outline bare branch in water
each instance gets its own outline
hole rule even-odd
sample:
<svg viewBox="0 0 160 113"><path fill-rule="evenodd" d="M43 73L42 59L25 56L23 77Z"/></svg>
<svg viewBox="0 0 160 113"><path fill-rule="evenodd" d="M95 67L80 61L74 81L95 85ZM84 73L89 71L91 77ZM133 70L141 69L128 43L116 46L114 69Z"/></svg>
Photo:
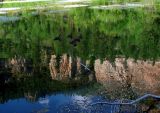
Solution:
<svg viewBox="0 0 160 113"><path fill-rule="evenodd" d="M91 104L91 106L99 104L103 104L114 105L132 105L137 103L150 97L152 98L159 99L160 101L160 96L155 95L151 94L147 94L135 100L133 100L130 102L125 103L121 102L123 103L117 102L112 102L114 103L108 102L98 102Z"/></svg>

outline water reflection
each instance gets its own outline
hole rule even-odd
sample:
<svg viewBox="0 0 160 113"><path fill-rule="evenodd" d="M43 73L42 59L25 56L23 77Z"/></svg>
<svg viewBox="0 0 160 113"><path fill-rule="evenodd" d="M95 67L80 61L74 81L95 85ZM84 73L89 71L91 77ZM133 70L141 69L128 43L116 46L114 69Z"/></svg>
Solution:
<svg viewBox="0 0 160 113"><path fill-rule="evenodd" d="M87 8L79 8L68 12L63 12L56 14L50 14L43 12L38 14L34 16L30 15L24 17L20 20L15 22L1 23L0 34L1 32L1 57L13 57L15 54L26 58L30 58L37 63L42 59L34 59L38 56L42 56L44 52L50 51L49 54L53 53L57 55L61 55L64 53L74 56L78 56L84 59L89 59L92 57L104 59L107 58L111 60L118 56L131 57L135 59L149 59L156 60L159 56L159 34L159 12L155 9L144 8L132 9L123 9L119 10L117 9L106 11L89 9Z"/></svg>
<svg viewBox="0 0 160 113"><path fill-rule="evenodd" d="M42 101L42 98L39 99L38 102L34 102L32 103L28 102L24 99L21 99L13 100L0 106L0 112L3 113L14 113L12 112L21 113L30 113L34 112L33 113L42 111L46 111L48 113L52 113L57 112L59 107L64 104L69 102L69 101L71 102L72 100L70 96L66 96L62 94L58 94L58 95L49 96L45 98L44 97ZM45 101L47 100L47 104L43 101ZM8 109L9 108L11 109Z"/></svg>
<svg viewBox="0 0 160 113"><path fill-rule="evenodd" d="M138 59L149 60L153 60L153 65L158 58L159 60L160 52L160 33L159 29L160 19L159 11L156 7L152 6L153 7L148 7L133 9L124 9L102 10L98 10L92 9L85 7L73 9L67 12L63 11L60 13L48 13L48 11L37 12L36 16L31 13L18 13L20 20L15 21L1 22L0 25L0 58L6 60L2 67L7 64L7 68L10 68L12 73L19 76L21 72L30 75L34 73L40 73L43 71L49 71L53 79L61 80L63 78L70 78L75 77L80 74L74 72L78 66L75 68L77 62L79 61L74 59L80 59L80 63L88 64L85 62L90 62L89 68L93 69L94 61L97 59L114 61L116 57L135 58L135 62ZM57 58L53 58L54 55ZM62 72L65 76L62 76Z"/></svg>
<svg viewBox="0 0 160 113"><path fill-rule="evenodd" d="M73 95L69 94L68 95L62 94L59 93L59 94L48 96L47 96L43 98L39 98L37 102L33 102L31 103L22 98L20 99L12 100L0 106L0 112L5 113L14 113L12 112L21 113L41 113L67 113L65 112L74 113L90 113L94 112L98 113L107 112L107 113L118 112L120 107L103 105L99 106L89 106L91 103L99 101L103 101L105 100L101 97L95 96L82 96L74 94ZM128 113L135 113L134 109L132 107L132 111L124 110L123 111L123 112ZM11 109L8 109L9 108Z"/></svg>
<svg viewBox="0 0 160 113"><path fill-rule="evenodd" d="M50 80L46 75L44 76L39 78L35 77L31 78L22 78L18 80L10 80L10 82L3 84L1 84L0 101L0 112L5 113L12 113L14 112L19 113L23 112L24 113L34 113L38 112L47 113L64 113L68 112L79 113L84 112L82 113L87 113L98 112L96 113L105 112L110 113L112 112L121 110L121 106L100 105L91 106L91 104L95 102L100 102L109 101L111 100L107 100L100 96L98 96L94 94L88 95L88 94L91 90L91 88L94 92L98 89L94 89L92 85L85 90L85 88L74 90L77 88L84 85L84 81L80 84L76 82L77 83L69 83L71 84ZM127 107L123 106L123 109L127 109L125 113L132 113L132 112L137 110L138 109L131 106ZM128 109L125 108L130 108Z"/></svg>
<svg viewBox="0 0 160 113"><path fill-rule="evenodd" d="M31 13L17 13L18 17L1 17L0 28L0 78L2 82L0 84L1 88L0 97L1 106L0 104L0 112L5 113L11 113L15 112L17 113L44 112L51 113L58 112L62 113L71 112L77 113L82 112L105 112L109 113L115 111L121 111L120 106L106 106L108 105L93 107L89 106L90 103L100 100L104 102L103 98L95 96L82 96L77 94L53 93L54 92L70 89L75 89L76 87L88 82L88 75L86 79L81 79L81 77L85 78L87 75L93 74L81 68L81 63L87 65L94 72L94 61L97 59L114 61L116 57L134 58L134 60L141 59L145 60L149 59L153 61L153 65L160 56L160 13L157 6L153 7L143 7L135 9L131 9L123 8L110 10L94 9L86 7L69 10L54 10ZM129 113L136 112L137 108L132 107L128 109L124 108L121 112ZM67 80L69 84L67 84L51 80L51 78L55 80ZM75 80L80 80L80 82L70 83L71 78Z"/></svg>

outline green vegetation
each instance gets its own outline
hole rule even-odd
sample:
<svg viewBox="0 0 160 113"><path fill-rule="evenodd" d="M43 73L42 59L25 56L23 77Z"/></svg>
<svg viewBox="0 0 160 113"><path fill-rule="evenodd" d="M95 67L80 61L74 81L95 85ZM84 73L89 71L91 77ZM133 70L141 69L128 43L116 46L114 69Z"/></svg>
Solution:
<svg viewBox="0 0 160 113"><path fill-rule="evenodd" d="M77 82L72 84L62 83L56 81L52 81L49 77L49 71L48 66L50 58L52 54L56 54L59 59L62 54L66 53L70 56L75 57L79 56L83 60L90 60L93 64L95 59L97 59L114 61L116 57L134 58L136 62L137 58L138 59L155 61L160 59L160 7L155 0L152 5L147 6L143 7L129 8L97 9L92 9L91 7L75 8L69 10L64 8L52 8L41 10L33 10L31 11L25 10L14 13L9 13L4 16L0 16L1 21L0 22L0 59L10 59L15 57L19 58L23 58L27 61L33 65L33 69L38 70L37 75L42 73L42 76L33 77L25 76L25 78L23 74L19 74L19 76L12 77L10 82L5 84L0 84L0 85L4 87L0 87L1 88L6 88L4 92L0 92L0 102L4 102L10 99L22 97L24 96L24 93L32 96L36 95L35 99L40 96L42 92L49 93L56 91L58 91L75 88L81 84ZM24 8L46 5L48 6L48 2L39 2L37 3L32 3L22 4ZM101 5L113 4L114 3L104 1L98 2L94 0L92 5L102 4ZM9 4L1 7L19 7L21 4ZM125 1L117 0L116 3L133 2L139 2L134 0L130 1ZM4 76L3 69L0 73L2 80L6 81ZM100 84L95 84L94 89L100 89ZM84 91L85 94L88 90L87 88ZM14 86L15 90L9 90L13 88ZM3 17L7 18L5 21ZM127 93L124 91L125 95ZM118 96L120 96L118 91ZM94 91L90 91L91 93Z"/></svg>
<svg viewBox="0 0 160 113"><path fill-rule="evenodd" d="M12 3L2 4L1 7L2 8L17 7L22 7L26 8L31 7L42 6L46 6L50 3L46 1L41 1L39 2L30 2L22 3L24 2L20 3L22 2L18 3Z"/></svg>
<svg viewBox="0 0 160 113"><path fill-rule="evenodd" d="M79 56L84 59L97 58L104 59L106 58L112 60L116 57L122 57L147 60L147 59L155 61L160 58L160 22L159 24L160 18L159 12L156 8L151 10L150 8L125 9L105 10L96 10L85 8L78 8L67 13L60 10L55 14L51 13L41 12L34 16L31 14L23 15L19 21L3 23L1 23L0 32L1 33L0 37L2 45L1 48L1 56L8 56L12 57L16 54L25 58L33 59L36 58L35 63L40 61L36 59L42 55L44 51L48 51L49 48L51 52L50 54L56 53L58 55L65 53L67 53L72 56Z"/></svg>
<svg viewBox="0 0 160 113"><path fill-rule="evenodd" d="M139 2L145 4L150 4L150 5L159 3L159 0L91 0L93 4L102 5L116 4L121 4L128 3L132 3Z"/></svg>

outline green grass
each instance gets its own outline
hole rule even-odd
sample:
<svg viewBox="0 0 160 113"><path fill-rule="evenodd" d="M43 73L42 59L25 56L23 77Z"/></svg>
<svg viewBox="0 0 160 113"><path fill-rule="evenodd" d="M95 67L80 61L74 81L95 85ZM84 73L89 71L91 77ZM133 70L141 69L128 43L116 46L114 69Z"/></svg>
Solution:
<svg viewBox="0 0 160 113"><path fill-rule="evenodd" d="M59 4L55 4L55 2L58 0L54 0L50 1L42 1L32 2L28 2L14 3L8 3L0 4L0 8L8 8L19 7L27 9L30 8L39 7L43 6L44 8L46 5L46 8L50 6L54 6L52 7L56 6L54 7L59 6L68 5L79 4L83 4L83 2L73 2L75 3L69 2L65 2L58 5Z"/></svg>
<svg viewBox="0 0 160 113"><path fill-rule="evenodd" d="M43 6L47 6L50 2L46 1L40 1L38 2L34 2L20 3L13 3L1 4L1 8L5 8L16 7L26 7L24 8L29 7Z"/></svg>
<svg viewBox="0 0 160 113"><path fill-rule="evenodd" d="M8 3L0 4L0 7L3 8L18 7L26 7L24 8L31 7L42 6L46 6L51 5L54 1L55 3L55 0L53 1L41 1L33 2L15 3ZM115 0L114 2L111 0L91 0L92 5L103 5L114 4L118 4L130 2L141 2L147 4L155 4L160 3L159 0ZM9 1L13 1L11 0L6 0ZM68 4L72 4L74 3L70 3ZM64 4L66 4L65 2Z"/></svg>
<svg viewBox="0 0 160 113"><path fill-rule="evenodd" d="M103 5L114 4L120 4L134 2L141 2L145 4L155 4L160 3L160 1L158 0L113 0L115 1L109 0L91 0L93 4L99 5Z"/></svg>

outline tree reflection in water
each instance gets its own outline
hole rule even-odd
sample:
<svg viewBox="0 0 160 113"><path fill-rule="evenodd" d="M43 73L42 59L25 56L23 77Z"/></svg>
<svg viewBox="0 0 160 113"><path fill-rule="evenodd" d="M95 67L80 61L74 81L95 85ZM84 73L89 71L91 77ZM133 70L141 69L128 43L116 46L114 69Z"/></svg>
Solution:
<svg viewBox="0 0 160 113"><path fill-rule="evenodd" d="M149 60L153 60L153 65L160 56L160 14L158 5L153 7L139 8L104 10L95 10L87 8L80 8L66 12L58 13L54 14L43 11L33 15L33 13L25 14L17 14L20 19L15 21L1 22L0 25L0 59L1 57L0 66L4 68L0 68L0 78L5 82L0 84L1 86L0 99L1 103L3 103L10 99L25 97L30 101L36 101L39 97L51 92L73 88L79 85L81 83L70 84L60 83L56 81L52 81L50 78L49 67L49 63L52 55L55 55L58 63L55 66L60 67L61 56L65 54L71 57L73 62L77 57L82 59L82 62L90 61L90 69L94 69L93 65L96 58L97 59L105 60L107 59L113 62L116 57L135 58L135 62L138 59ZM14 63L15 69L11 68ZM13 70L17 72L14 76Z"/></svg>

